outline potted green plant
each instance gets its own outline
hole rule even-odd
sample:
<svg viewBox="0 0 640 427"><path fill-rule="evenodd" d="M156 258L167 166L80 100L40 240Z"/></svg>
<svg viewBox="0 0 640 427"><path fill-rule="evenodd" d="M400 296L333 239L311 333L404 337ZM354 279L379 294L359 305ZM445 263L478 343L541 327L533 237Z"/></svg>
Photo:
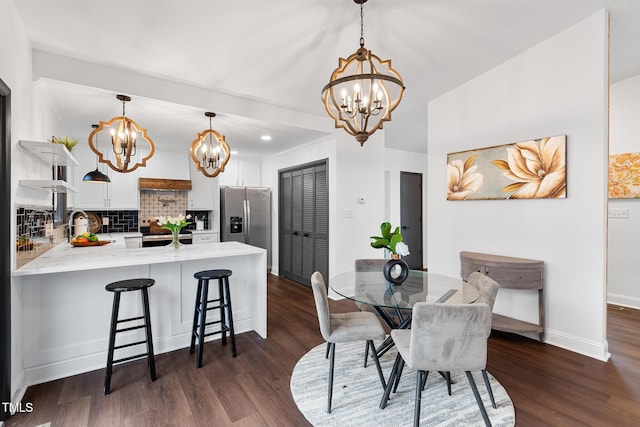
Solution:
<svg viewBox="0 0 640 427"><path fill-rule="evenodd" d="M56 144L61 144L65 146L70 153L77 144L78 143L77 139L72 139L65 136L66 137L60 137L52 136L50 142Z"/></svg>
<svg viewBox="0 0 640 427"><path fill-rule="evenodd" d="M400 231L400 227L395 227L392 232L392 225L388 222L383 222L380 227L381 232L381 236L371 236L372 240L371 247L379 249L383 248L388 250L391 254L391 258L385 265L383 269L383 274L386 280L394 285L400 285L408 278L409 272L409 268L406 262L399 257L409 255L409 248L403 241L403 237Z"/></svg>
<svg viewBox="0 0 640 427"><path fill-rule="evenodd" d="M369 238L373 239L371 246L376 249L385 248L392 254L392 258L397 258L401 255L405 256L409 254L408 246L403 242L403 237L400 231L400 227L395 227L392 233L392 225L388 222L383 222L380 227L381 232L381 236L372 236Z"/></svg>

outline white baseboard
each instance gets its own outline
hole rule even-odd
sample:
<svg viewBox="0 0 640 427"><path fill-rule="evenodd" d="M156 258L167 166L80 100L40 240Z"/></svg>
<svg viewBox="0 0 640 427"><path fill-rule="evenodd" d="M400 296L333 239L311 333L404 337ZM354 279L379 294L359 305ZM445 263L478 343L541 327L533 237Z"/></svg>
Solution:
<svg viewBox="0 0 640 427"><path fill-rule="evenodd" d="M607 361L611 356L608 350L608 342L601 343L596 341L590 341L585 339L551 330L545 328L545 343L552 345L602 361Z"/></svg>
<svg viewBox="0 0 640 427"><path fill-rule="evenodd" d="M636 309L640 309L640 298L623 295L608 293L607 296L607 303L631 308Z"/></svg>

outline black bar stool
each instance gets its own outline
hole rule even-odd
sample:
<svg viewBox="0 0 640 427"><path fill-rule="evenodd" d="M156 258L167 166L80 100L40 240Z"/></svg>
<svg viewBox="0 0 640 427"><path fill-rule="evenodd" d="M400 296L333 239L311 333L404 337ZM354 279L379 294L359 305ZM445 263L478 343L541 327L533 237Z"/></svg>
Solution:
<svg viewBox="0 0 640 427"><path fill-rule="evenodd" d="M155 284L155 280L148 278L140 278L119 281L108 284L105 288L107 291L114 292L114 296L112 314L109 341L108 357L105 376L104 395L110 394L110 385L113 365L146 357L149 367L152 382L156 380L155 362L149 308L148 288ZM142 295L143 311L143 315L141 316L118 320L121 292L141 291ZM146 339L137 342L115 346L116 333L145 328ZM146 343L147 352L136 355L114 360L114 350L130 347ZM141 325L126 327L118 329L118 324L137 320L145 320Z"/></svg>
<svg viewBox="0 0 640 427"><path fill-rule="evenodd" d="M222 344L227 345L227 331L230 337L233 357L237 356L236 347L230 293L228 277L232 275L232 271L225 269L217 269L197 272L193 275L198 281L190 348L190 353L193 354L195 350L196 338L198 339L198 351L196 363L197 369L202 366L203 351L204 341L205 337L217 334L222 334ZM218 299L208 300L208 290L209 280L218 279ZM220 320L210 322L206 322L207 310L220 309ZM205 327L215 324L220 324L220 329L205 334ZM208 305L211 303L217 303L217 305Z"/></svg>

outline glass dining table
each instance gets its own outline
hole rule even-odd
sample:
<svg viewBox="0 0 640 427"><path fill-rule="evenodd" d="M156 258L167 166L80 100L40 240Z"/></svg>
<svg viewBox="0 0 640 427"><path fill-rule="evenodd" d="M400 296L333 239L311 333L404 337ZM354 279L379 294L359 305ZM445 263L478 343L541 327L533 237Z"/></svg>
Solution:
<svg viewBox="0 0 640 427"><path fill-rule="evenodd" d="M410 269L408 277L403 283L397 285L386 281L381 271L352 271L334 276L329 282L329 288L339 295L354 301L372 306L390 328L409 328L411 321L411 311L414 304L418 302L429 302L451 304L472 303L476 301L479 296L478 291L472 286L460 279L434 273ZM383 354L393 345L387 340L377 351L379 355ZM395 317L389 314L395 312Z"/></svg>

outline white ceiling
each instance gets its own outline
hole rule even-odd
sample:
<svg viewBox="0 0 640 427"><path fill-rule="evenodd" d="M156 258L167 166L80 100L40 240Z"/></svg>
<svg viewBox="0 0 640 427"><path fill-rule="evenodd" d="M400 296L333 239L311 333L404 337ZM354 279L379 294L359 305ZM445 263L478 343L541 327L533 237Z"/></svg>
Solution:
<svg viewBox="0 0 640 427"><path fill-rule="evenodd" d="M244 155L258 157L309 142L332 132L333 122L326 114L320 100L320 91L337 65L339 56L345 57L357 50L359 35L359 6L351 0L255 0L233 1L205 0L113 0L107 1L65 0L13 0L33 48L54 54L138 72L194 86L232 94L326 117L326 132L272 124L219 111L213 127L224 134L231 147ZM402 76L406 87L404 99L385 128L390 135L387 147L426 152L425 134L415 130L426 121L426 103L604 8L611 10L611 77L614 82L640 73L640 57L631 41L640 40L640 6L637 0L372 0L364 5L365 46L383 59L390 58ZM89 133L91 124L120 114L121 108L113 92L45 79L37 83L56 107L72 136L83 138ZM148 130L158 145L171 144L188 146L196 133L209 126L201 108L135 97L127 106L127 114ZM258 137L263 134L272 134L271 143L262 143Z"/></svg>

